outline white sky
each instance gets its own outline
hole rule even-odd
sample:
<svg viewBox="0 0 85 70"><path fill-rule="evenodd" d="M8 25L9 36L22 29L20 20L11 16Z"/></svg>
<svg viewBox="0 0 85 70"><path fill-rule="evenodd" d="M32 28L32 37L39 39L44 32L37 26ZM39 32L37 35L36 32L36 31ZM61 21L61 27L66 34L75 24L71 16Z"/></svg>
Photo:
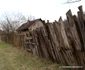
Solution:
<svg viewBox="0 0 85 70"><path fill-rule="evenodd" d="M85 12L85 0L80 0L82 1L72 4L70 4L70 6L67 4L61 4L63 3L67 1L68 0L0 0L0 15L4 13L5 12L10 12L8 13L13 12L20 12L25 15L31 15L36 17L34 18L41 18L47 20L49 19L50 21L57 20L58 20L61 15L64 20L66 12L69 10L70 7L72 9L72 13L75 14L77 13L78 9L77 7L81 5L83 5L83 9Z"/></svg>

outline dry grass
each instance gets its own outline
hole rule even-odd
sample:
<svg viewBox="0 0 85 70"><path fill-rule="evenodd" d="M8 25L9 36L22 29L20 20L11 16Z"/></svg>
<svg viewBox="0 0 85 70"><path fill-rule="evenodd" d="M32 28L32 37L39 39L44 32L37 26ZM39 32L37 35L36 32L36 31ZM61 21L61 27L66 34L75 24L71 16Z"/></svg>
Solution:
<svg viewBox="0 0 85 70"><path fill-rule="evenodd" d="M58 66L57 64L52 62L49 60L35 56L31 55L31 54L26 52L25 50L16 48L17 47L12 47L12 46L3 42L0 42L0 70L62 70L58 68L59 64Z"/></svg>

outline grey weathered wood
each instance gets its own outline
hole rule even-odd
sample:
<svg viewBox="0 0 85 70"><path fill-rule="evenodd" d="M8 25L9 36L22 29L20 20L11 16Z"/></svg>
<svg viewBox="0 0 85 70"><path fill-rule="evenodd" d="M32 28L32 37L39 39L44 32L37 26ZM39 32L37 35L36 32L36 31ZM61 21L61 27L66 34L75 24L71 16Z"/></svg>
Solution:
<svg viewBox="0 0 85 70"><path fill-rule="evenodd" d="M41 52L42 50L42 55L47 58L49 57L49 55L47 51L47 46L45 44L42 32L40 28L39 28L37 32L39 45Z"/></svg>
<svg viewBox="0 0 85 70"><path fill-rule="evenodd" d="M65 30L64 24L62 18L60 16L59 22L60 26L60 30L63 42L64 47L67 49L71 49L71 45L70 47L67 36Z"/></svg>
<svg viewBox="0 0 85 70"><path fill-rule="evenodd" d="M32 33L33 42L37 45L35 45L36 53L37 56L41 56L41 53L39 47L39 43L37 37L38 37L36 33L36 30L34 30L30 33Z"/></svg>
<svg viewBox="0 0 85 70"><path fill-rule="evenodd" d="M44 42L46 46L46 48L48 52L50 59L52 59L54 62L56 60L55 55L53 49L53 48L50 41L48 37L47 32L45 27L42 27L41 30Z"/></svg>
<svg viewBox="0 0 85 70"><path fill-rule="evenodd" d="M69 24L70 28L71 38L73 45L72 44L73 48L73 49L77 50L81 50L82 48L80 40L78 34L75 24L75 23L72 16L71 10L69 10L66 14Z"/></svg>
<svg viewBox="0 0 85 70"><path fill-rule="evenodd" d="M64 58L66 62L66 65L73 66L77 66L78 64L71 50L63 50L61 51L63 55L62 55Z"/></svg>
<svg viewBox="0 0 85 70"><path fill-rule="evenodd" d="M48 23L47 26L49 30L49 37L54 51L56 59L57 64L58 63L62 60L60 60L61 58L59 53L60 49L59 42L56 36L55 31L53 25L54 24Z"/></svg>
<svg viewBox="0 0 85 70"><path fill-rule="evenodd" d="M78 13L78 17L79 25L78 23L80 30L81 36L82 38L81 39L83 47L83 50L85 50L85 27L84 16L82 6L79 6L78 9L79 9Z"/></svg>
<svg viewBox="0 0 85 70"><path fill-rule="evenodd" d="M35 45L35 43L30 42L26 42L26 44L30 44Z"/></svg>
<svg viewBox="0 0 85 70"><path fill-rule="evenodd" d="M68 64L66 62L66 58L68 58L64 56L61 49L63 48L63 50L70 49L70 47L66 46L64 43L64 38L62 36L62 28L60 28L64 26L61 26L61 23L56 21L53 23L53 24L55 32L58 42L59 43L60 51L58 51L59 57L60 57L59 60L60 58L60 63L63 64Z"/></svg>
<svg viewBox="0 0 85 70"><path fill-rule="evenodd" d="M81 40L82 50L84 50L85 42L84 44L84 40L85 36L84 38L84 33L81 26L81 23L80 23L78 18L74 15L74 17L73 15L74 20L77 30L79 36L80 42ZM79 16L78 15L78 17L79 17Z"/></svg>

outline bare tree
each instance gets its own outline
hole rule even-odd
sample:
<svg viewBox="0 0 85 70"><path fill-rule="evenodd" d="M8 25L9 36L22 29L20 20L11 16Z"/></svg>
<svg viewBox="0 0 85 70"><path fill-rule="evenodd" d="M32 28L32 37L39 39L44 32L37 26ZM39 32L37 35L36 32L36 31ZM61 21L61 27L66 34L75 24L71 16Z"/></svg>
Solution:
<svg viewBox="0 0 85 70"><path fill-rule="evenodd" d="M3 15L3 20L0 21L0 25L3 31L7 33L14 32L15 32L18 27L23 23L27 21L26 20L25 16L24 16L20 13L16 13L18 14L14 13L10 14L10 15L6 13Z"/></svg>

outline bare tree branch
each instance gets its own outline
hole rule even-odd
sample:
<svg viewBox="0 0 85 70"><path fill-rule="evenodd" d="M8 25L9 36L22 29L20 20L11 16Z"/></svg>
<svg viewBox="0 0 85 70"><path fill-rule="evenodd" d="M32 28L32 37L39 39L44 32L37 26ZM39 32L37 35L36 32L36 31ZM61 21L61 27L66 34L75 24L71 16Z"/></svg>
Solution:
<svg viewBox="0 0 85 70"><path fill-rule="evenodd" d="M0 21L0 25L2 28L6 33L15 32L18 27L19 27L21 23L25 22L26 20L25 16L24 16L20 13L15 14L14 12L12 15L8 15L6 12L3 17L5 17L3 18L5 19Z"/></svg>

